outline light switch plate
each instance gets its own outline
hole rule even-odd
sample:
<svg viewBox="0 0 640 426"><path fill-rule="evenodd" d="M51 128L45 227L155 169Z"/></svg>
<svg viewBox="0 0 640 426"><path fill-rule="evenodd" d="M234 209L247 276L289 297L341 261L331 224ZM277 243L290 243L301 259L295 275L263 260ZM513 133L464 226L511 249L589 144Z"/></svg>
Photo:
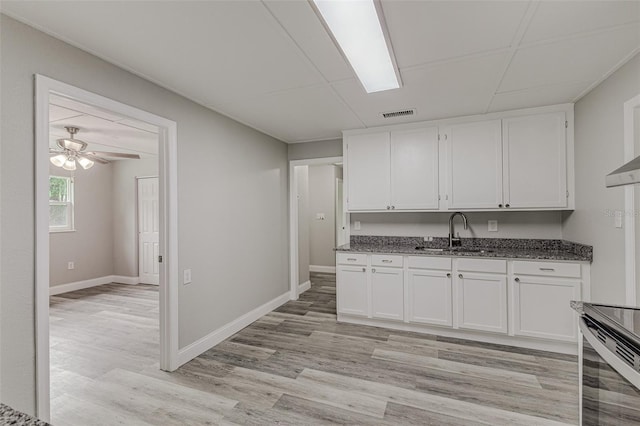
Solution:
<svg viewBox="0 0 640 426"><path fill-rule="evenodd" d="M68 264L68 270L74 270L75 266L73 261L69 261Z"/></svg>
<svg viewBox="0 0 640 426"><path fill-rule="evenodd" d="M188 284L192 282L192 278L191 269L185 269L184 271L183 284Z"/></svg>
<svg viewBox="0 0 640 426"><path fill-rule="evenodd" d="M623 226L622 219L622 211L618 210L615 211L614 223L616 228L622 228Z"/></svg>
<svg viewBox="0 0 640 426"><path fill-rule="evenodd" d="M360 230L361 228L361 222L359 221L355 221L354 224L354 229L356 230Z"/></svg>
<svg viewBox="0 0 640 426"><path fill-rule="evenodd" d="M489 220L488 223L488 232L497 232L498 230L498 221L496 220Z"/></svg>

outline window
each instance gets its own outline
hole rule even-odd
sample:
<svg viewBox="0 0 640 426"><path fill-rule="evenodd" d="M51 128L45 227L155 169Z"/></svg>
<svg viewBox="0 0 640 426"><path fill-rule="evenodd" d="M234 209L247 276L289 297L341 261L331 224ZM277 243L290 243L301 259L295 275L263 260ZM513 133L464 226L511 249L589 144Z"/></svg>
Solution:
<svg viewBox="0 0 640 426"><path fill-rule="evenodd" d="M50 232L70 231L74 231L73 210L73 179L69 177L50 176L49 183L49 222Z"/></svg>

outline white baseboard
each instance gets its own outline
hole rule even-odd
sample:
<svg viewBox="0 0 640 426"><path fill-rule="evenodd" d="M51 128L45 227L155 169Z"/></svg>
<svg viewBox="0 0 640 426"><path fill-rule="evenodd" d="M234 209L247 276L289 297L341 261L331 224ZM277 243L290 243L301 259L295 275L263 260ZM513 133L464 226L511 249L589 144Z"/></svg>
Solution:
<svg viewBox="0 0 640 426"><path fill-rule="evenodd" d="M313 265L309 265L309 270L310 272L329 273L336 273L336 267L334 266L325 266Z"/></svg>
<svg viewBox="0 0 640 426"><path fill-rule="evenodd" d="M179 350L178 355L178 367L188 362L231 336L278 307L290 300L290 294L287 290L287 292L262 305L221 327L193 343Z"/></svg>
<svg viewBox="0 0 640 426"><path fill-rule="evenodd" d="M311 288L311 284L310 280L307 280L307 281L303 283L298 285L298 295L299 295Z"/></svg>
<svg viewBox="0 0 640 426"><path fill-rule="evenodd" d="M112 275L102 277L86 280L69 283L50 287L50 294L51 296L88 288L112 283L131 284L139 284L139 277L131 277Z"/></svg>
<svg viewBox="0 0 640 426"><path fill-rule="evenodd" d="M140 278L137 276L133 277L131 276L127 276L113 275L112 277L111 275L112 281L112 282L117 283L124 284L135 285L140 283Z"/></svg>

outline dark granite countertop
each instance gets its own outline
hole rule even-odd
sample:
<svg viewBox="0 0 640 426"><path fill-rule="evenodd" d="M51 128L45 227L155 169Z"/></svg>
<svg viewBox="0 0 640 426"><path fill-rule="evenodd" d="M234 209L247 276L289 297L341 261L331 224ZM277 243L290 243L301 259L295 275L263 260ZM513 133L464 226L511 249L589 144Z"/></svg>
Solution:
<svg viewBox="0 0 640 426"><path fill-rule="evenodd" d="M26 414L15 410L8 406L4 404L0 403L0 425L32 426L51 426L47 423Z"/></svg>
<svg viewBox="0 0 640 426"><path fill-rule="evenodd" d="M432 241L426 242L422 237L391 237L369 236L352 236L350 243L336 248L336 251L343 252L377 253L429 256L470 257L519 259L592 262L592 247L563 240L508 239L471 238L462 239L461 247L471 251L464 251L448 250L448 238L436 238ZM416 247L423 247L423 249L416 249Z"/></svg>

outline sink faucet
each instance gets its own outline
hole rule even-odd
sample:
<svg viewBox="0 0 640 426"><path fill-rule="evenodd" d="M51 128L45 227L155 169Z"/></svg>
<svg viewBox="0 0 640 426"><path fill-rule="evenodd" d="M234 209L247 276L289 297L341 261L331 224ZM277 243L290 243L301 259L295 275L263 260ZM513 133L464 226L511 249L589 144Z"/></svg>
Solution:
<svg viewBox="0 0 640 426"><path fill-rule="evenodd" d="M461 245L461 241L459 237L454 237L454 228L453 219L458 215L462 217L463 221L463 224L465 231L468 227L468 221L466 216L461 212L455 212L450 216L449 223L449 247L450 249L456 246Z"/></svg>

